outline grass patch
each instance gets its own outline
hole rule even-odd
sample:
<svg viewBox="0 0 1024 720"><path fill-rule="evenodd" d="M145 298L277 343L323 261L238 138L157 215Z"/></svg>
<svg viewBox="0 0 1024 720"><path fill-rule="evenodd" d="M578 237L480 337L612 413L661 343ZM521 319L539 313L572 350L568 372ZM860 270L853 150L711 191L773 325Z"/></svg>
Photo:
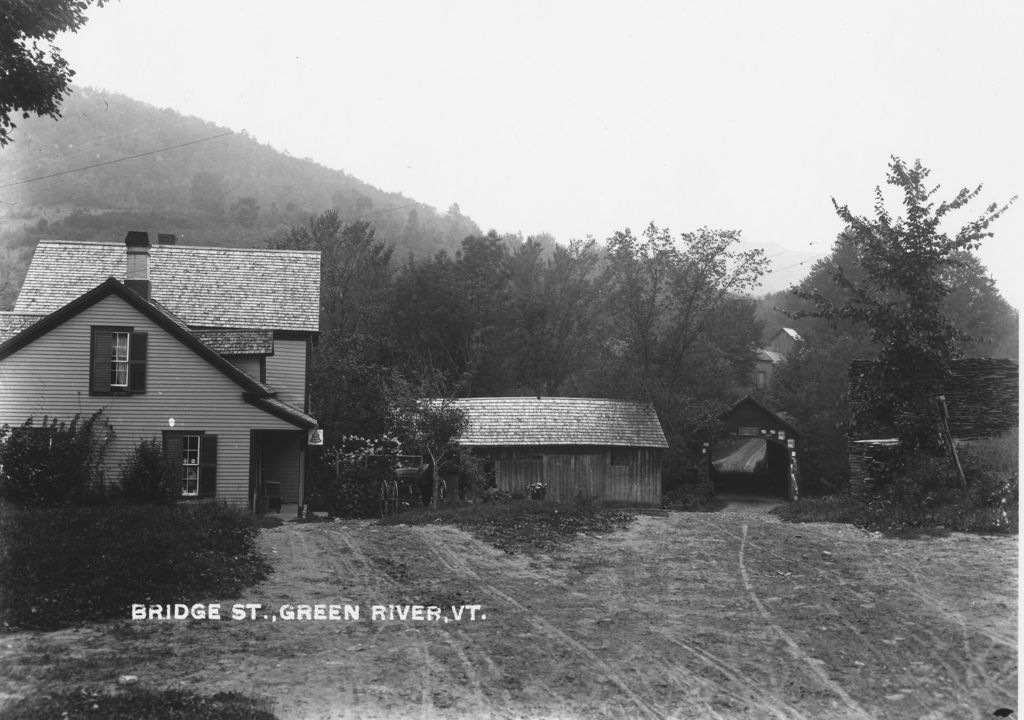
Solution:
<svg viewBox="0 0 1024 720"><path fill-rule="evenodd" d="M787 521L797 523L829 522L834 523L845 523L866 528L869 522L866 504L861 500L849 495L804 498L779 505L769 511Z"/></svg>
<svg viewBox="0 0 1024 720"><path fill-rule="evenodd" d="M418 525L436 523L454 525L471 533L508 553L549 551L583 533L609 533L629 525L634 519L634 514L620 510L610 510L587 504L564 504L524 499L486 502L445 507L437 510L419 508L396 514L379 521L387 525L407 524Z"/></svg>
<svg viewBox="0 0 1024 720"><path fill-rule="evenodd" d="M88 622L127 617L132 603L161 604L238 596L242 589L268 577L270 567L254 547L258 528L249 514L218 504L163 506L68 507L56 509L23 509L0 505L0 623L8 629L50 630Z"/></svg>
<svg viewBox="0 0 1024 720"><path fill-rule="evenodd" d="M959 443L959 454L967 486L965 492L959 488L959 480L949 459L920 452L894 457L890 469L891 476L877 483L871 495L843 495L805 499L778 507L773 511L784 519L793 522L839 522L902 537L912 537L954 531L994 534L1017 534L1019 525L1019 487L1018 434L1015 430L1003 435Z"/></svg>
<svg viewBox="0 0 1024 720"><path fill-rule="evenodd" d="M893 536L907 538L939 535L954 531L990 534L1016 534L1018 526L1018 512L1016 506L1007 508L966 505L962 503L949 503L923 508L919 506L908 508L901 503L887 498L864 498L847 495L837 495L803 499L778 506L770 511L788 522L801 523L822 522L850 524L867 530L881 532Z"/></svg>
<svg viewBox="0 0 1024 720"><path fill-rule="evenodd" d="M104 718L104 720L136 720L141 717L150 720L277 720L275 715L265 709L266 702L251 699L237 693L220 693L207 697L179 690L147 690L133 688L123 693L112 694L81 689L24 698L0 710L0 720L48 720L52 718L63 718L67 720Z"/></svg>
<svg viewBox="0 0 1024 720"><path fill-rule="evenodd" d="M713 485L709 484L686 484L663 493L661 507L667 510L690 512L718 512L728 504L715 496Z"/></svg>

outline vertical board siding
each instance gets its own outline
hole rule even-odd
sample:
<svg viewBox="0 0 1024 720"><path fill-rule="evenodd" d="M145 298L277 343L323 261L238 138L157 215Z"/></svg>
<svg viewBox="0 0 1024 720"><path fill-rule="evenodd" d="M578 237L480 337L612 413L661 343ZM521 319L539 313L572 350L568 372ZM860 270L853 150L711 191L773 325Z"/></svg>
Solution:
<svg viewBox="0 0 1024 720"><path fill-rule="evenodd" d="M275 334L274 345L274 354L266 357L266 383L277 391L277 399L304 410L306 406L306 354L307 342L303 339L282 339Z"/></svg>
<svg viewBox="0 0 1024 720"><path fill-rule="evenodd" d="M217 497L238 505L248 505L249 429L296 431L295 427L244 402L241 387L116 296L108 296L44 335L0 361L0 424L21 425L30 415L41 422L43 415L69 421L75 414L90 415L102 407L116 435L105 457L105 482L108 487L118 485L121 465L142 439L160 438L162 431L170 429L167 418L175 418L174 431L204 431L218 436ZM90 326L133 326L136 331L149 332L146 394L127 396L89 396Z"/></svg>
<svg viewBox="0 0 1024 720"><path fill-rule="evenodd" d="M474 448L477 454L494 462L496 487L507 492L527 494L526 487L537 480L548 484L546 498L558 502L573 502L580 496L600 501L637 505L658 506L661 501L661 450L656 448L631 448L629 465L611 466L611 449L592 446L511 446Z"/></svg>
<svg viewBox="0 0 1024 720"><path fill-rule="evenodd" d="M549 453L544 456L544 476L548 485L547 497L558 502L571 502L578 499L589 500L604 500L603 488L606 475L606 454L595 453Z"/></svg>

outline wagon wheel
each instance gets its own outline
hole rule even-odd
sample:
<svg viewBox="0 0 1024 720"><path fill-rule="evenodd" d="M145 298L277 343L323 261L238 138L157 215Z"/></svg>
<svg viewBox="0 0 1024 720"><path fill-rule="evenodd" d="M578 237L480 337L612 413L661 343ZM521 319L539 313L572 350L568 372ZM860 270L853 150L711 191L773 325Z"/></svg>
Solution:
<svg viewBox="0 0 1024 720"><path fill-rule="evenodd" d="M398 488L397 481L384 478L379 481L379 510L381 518L396 513L398 505Z"/></svg>

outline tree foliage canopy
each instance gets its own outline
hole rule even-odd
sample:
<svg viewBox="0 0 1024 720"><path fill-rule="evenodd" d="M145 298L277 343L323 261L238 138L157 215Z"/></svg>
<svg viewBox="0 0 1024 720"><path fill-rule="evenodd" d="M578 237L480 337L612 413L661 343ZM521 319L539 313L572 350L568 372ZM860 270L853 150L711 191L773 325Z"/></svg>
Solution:
<svg viewBox="0 0 1024 720"><path fill-rule="evenodd" d="M106 0L5 0L0 9L0 148L10 143L10 132L17 126L10 116L20 111L23 119L33 114L56 118L60 116L60 105L68 91L68 86L74 73L53 43L59 33L77 31L86 21L85 11L93 4L102 6Z"/></svg>
<svg viewBox="0 0 1024 720"><path fill-rule="evenodd" d="M992 234L988 227L1010 206L992 204L952 235L943 228L943 221L978 197L982 187L960 190L952 199L935 203L934 197L940 187L926 187L929 172L918 160L911 166L893 156L886 181L902 193L905 216L894 217L887 208L881 187L877 188L874 218L860 216L834 201L837 214L848 225L844 235L846 255L851 255L856 272L841 264L827 265L827 274L841 291L837 295L817 286L794 290L795 295L814 304L814 311L794 313L797 317L808 314L835 322L848 321L866 328L870 340L878 349L880 391L892 410L894 423L909 448L925 443L931 434L933 397L952 360L961 354L967 334L947 311L947 301L960 279L976 274L977 265L970 253Z"/></svg>

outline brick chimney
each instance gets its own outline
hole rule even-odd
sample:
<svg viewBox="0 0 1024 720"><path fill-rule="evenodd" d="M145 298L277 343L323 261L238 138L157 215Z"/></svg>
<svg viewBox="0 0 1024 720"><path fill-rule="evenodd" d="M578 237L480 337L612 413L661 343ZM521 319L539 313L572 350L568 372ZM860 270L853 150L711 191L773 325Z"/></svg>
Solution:
<svg viewBox="0 0 1024 720"><path fill-rule="evenodd" d="M148 300L150 296L149 263L149 255L150 245L148 233L143 231L129 231L124 239L127 253L127 269L125 286Z"/></svg>

